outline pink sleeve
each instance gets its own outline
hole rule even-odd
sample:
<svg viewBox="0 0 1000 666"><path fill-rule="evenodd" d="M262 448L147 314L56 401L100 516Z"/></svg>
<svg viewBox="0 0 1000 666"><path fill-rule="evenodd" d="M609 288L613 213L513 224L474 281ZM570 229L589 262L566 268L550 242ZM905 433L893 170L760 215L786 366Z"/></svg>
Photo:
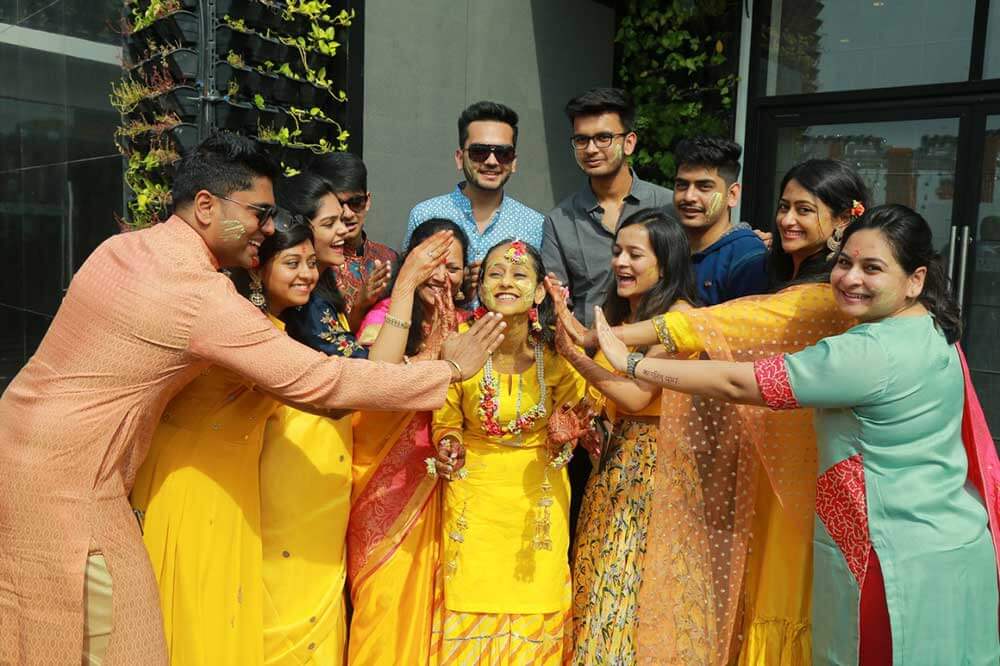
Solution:
<svg viewBox="0 0 1000 666"><path fill-rule="evenodd" d="M388 313L391 302L391 299L387 298L380 301L370 309L360 323L357 333L357 339L361 338L366 328L373 325L380 326L384 324L385 318Z"/></svg>
<svg viewBox="0 0 1000 666"><path fill-rule="evenodd" d="M255 307L235 292L231 285L217 285L209 285L191 330L189 348L195 355L236 372L275 395L292 402L330 409L402 410L411 411L435 410L443 405L451 376L451 367L444 361L432 361L403 365L381 363L325 355L296 342L279 330Z"/></svg>

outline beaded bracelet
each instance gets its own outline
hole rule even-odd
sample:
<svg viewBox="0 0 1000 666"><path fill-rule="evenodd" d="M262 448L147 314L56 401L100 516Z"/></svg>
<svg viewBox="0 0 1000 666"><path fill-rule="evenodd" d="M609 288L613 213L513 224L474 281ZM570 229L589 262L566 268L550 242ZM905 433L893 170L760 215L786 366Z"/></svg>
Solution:
<svg viewBox="0 0 1000 666"><path fill-rule="evenodd" d="M390 325L404 330L408 330L411 326L411 322L401 319L389 314L386 314L384 319L385 323Z"/></svg>

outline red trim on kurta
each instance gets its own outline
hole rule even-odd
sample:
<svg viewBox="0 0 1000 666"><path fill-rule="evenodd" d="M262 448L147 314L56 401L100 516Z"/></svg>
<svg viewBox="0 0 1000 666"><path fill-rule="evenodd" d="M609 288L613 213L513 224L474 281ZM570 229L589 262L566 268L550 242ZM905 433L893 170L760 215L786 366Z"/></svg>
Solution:
<svg viewBox="0 0 1000 666"><path fill-rule="evenodd" d="M754 361L754 373L760 392L768 407L774 410L791 409L797 409L799 405L793 393L789 380L784 354Z"/></svg>
<svg viewBox="0 0 1000 666"><path fill-rule="evenodd" d="M868 524L863 458L859 453L833 465L817 479L816 512L844 557L860 588L863 587L870 551L872 547Z"/></svg>
<svg viewBox="0 0 1000 666"><path fill-rule="evenodd" d="M972 382L966 360L960 346L956 346L962 366L965 383L965 398L963 411L962 436L968 459L968 477L979 492L986 505L990 530L997 555L998 575L1000 575L1000 461L984 415Z"/></svg>

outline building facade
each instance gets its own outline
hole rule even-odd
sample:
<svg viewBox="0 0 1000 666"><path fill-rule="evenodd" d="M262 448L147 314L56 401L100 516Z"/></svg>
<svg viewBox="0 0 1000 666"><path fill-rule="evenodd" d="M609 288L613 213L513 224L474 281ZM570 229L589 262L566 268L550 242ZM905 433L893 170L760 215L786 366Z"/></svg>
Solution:
<svg viewBox="0 0 1000 666"><path fill-rule="evenodd" d="M746 172L742 218L766 229L774 214L780 181L787 168L812 157L842 159L858 170L870 187L874 204L902 203L918 211L929 221L962 308L966 327L963 343L994 436L1000 434L1000 347L994 339L1000 329L1000 89L1000 0L952 0L943 3L920 0L755 0L744 20L745 114Z"/></svg>

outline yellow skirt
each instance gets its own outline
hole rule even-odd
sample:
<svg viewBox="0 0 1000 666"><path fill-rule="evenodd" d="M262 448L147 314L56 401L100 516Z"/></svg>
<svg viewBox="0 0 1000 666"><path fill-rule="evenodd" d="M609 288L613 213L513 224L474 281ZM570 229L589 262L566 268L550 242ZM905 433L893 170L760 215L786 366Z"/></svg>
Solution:
<svg viewBox="0 0 1000 666"><path fill-rule="evenodd" d="M566 591L566 609L551 613L526 615L471 613L442 610L439 627L434 631L431 664L471 666L485 665L494 666L560 666L571 649L571 626L569 606L569 584L567 580Z"/></svg>
<svg viewBox="0 0 1000 666"><path fill-rule="evenodd" d="M642 583L645 551L645 538L652 511L652 487L659 425L623 418L616 423L614 436L600 466L592 472L585 491L573 559L573 663L583 666L591 664L636 663L636 638L639 591Z"/></svg>
<svg viewBox="0 0 1000 666"><path fill-rule="evenodd" d="M760 473L752 538L745 582L746 604L745 638L739 660L740 666L807 666L811 664L811 626L812 542L811 535L792 523L771 489L766 474Z"/></svg>

